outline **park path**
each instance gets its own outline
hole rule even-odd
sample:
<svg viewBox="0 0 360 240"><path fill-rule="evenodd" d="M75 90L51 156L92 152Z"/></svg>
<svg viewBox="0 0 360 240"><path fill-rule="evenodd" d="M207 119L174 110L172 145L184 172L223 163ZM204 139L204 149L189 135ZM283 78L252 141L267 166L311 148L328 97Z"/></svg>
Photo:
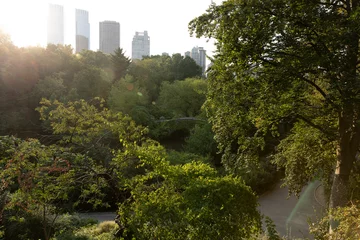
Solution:
<svg viewBox="0 0 360 240"><path fill-rule="evenodd" d="M311 238L311 235L309 234L308 219L314 220L320 217L324 212L326 204L322 185L318 181L307 184L303 189L299 198L293 197L288 198L288 188L281 188L281 183L276 184L274 188L259 197L259 209L262 214L269 217L274 221L277 230L281 236L287 236L291 238Z"/></svg>
<svg viewBox="0 0 360 240"><path fill-rule="evenodd" d="M116 216L116 213L114 212L92 212L90 213L79 213L79 216L82 218L91 218L97 220L98 220L99 223L106 221L114 221Z"/></svg>

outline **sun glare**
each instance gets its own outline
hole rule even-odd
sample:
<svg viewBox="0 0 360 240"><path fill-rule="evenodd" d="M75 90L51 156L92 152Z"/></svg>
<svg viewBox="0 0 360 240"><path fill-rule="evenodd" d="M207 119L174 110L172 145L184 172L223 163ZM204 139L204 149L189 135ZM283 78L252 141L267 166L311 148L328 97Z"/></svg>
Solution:
<svg viewBox="0 0 360 240"><path fill-rule="evenodd" d="M41 3L41 1L6 1L0 4L0 27L5 33L9 34L14 44L20 47L33 46L39 45L44 46L46 43L46 31L47 5Z"/></svg>

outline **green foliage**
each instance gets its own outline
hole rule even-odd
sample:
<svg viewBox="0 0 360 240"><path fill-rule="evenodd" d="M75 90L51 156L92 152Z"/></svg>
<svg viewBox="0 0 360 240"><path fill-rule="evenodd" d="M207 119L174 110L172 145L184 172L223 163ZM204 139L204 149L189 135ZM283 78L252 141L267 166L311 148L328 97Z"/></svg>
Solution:
<svg viewBox="0 0 360 240"><path fill-rule="evenodd" d="M191 58L187 56L185 58L179 54L173 54L171 59L171 63L170 70L172 74L172 79L169 81L178 80L183 80L187 78L196 77L201 77L202 72L201 67L197 65L195 61Z"/></svg>
<svg viewBox="0 0 360 240"><path fill-rule="evenodd" d="M3 169L0 174L2 180L3 190L10 191L9 200L6 204L6 209L17 212L7 219L7 222L17 222L16 226L24 225L24 232L18 232L15 234L20 234L18 238L21 239L21 234L25 237L35 232L30 231L32 224L42 229L41 234L47 240L53 231L53 224L58 214L60 214L65 211L71 211L72 206L67 203L68 199L68 193L74 188L73 175L71 168L72 160L68 154L63 149L56 146L52 146L46 147L37 140L33 139L29 139L25 141L11 137L0 137L0 150L1 154L0 165ZM9 225L6 230L9 234Z"/></svg>
<svg viewBox="0 0 360 240"><path fill-rule="evenodd" d="M78 94L81 99L90 100L96 97L106 98L110 89L111 82L112 80L111 76L100 68L92 67L88 67L75 74L73 82L72 87L76 89Z"/></svg>
<svg viewBox="0 0 360 240"><path fill-rule="evenodd" d="M360 239L360 228L359 224L360 218L360 214L359 203L356 203L349 206L340 208L332 209L329 215L326 216L317 223L312 223L310 226L310 232L314 235L315 239L324 240L330 239L333 240L341 240L346 239L351 240ZM339 226L332 232L329 232L329 220L339 222Z"/></svg>
<svg viewBox="0 0 360 240"><path fill-rule="evenodd" d="M189 27L192 35L216 38L216 51L213 65L208 73L208 93L206 106L219 148L224 153L223 162L230 169L247 167L256 166L261 158L275 152L277 144L284 138L279 148L276 162L286 168L286 184L290 185L292 193L299 193L301 187L311 179L319 177L328 181L337 166L336 176L338 180L332 189L331 206L345 206L348 200L348 181L353 169L360 141L359 103L360 93L358 61L359 55L359 1L298 1L284 0L244 1L230 0L218 5L212 4L206 13L191 21Z"/></svg>
<svg viewBox="0 0 360 240"><path fill-rule="evenodd" d="M202 156L207 156L216 154L217 149L215 140L214 139L214 133L212 132L211 125L207 123L203 123L205 124L197 124L191 131L191 132L190 136L186 139L186 143L184 147L184 150L191 153L198 154Z"/></svg>
<svg viewBox="0 0 360 240"><path fill-rule="evenodd" d="M276 230L276 227L274 223L269 217L265 217L266 233L267 240L281 240L281 239L278 234Z"/></svg>
<svg viewBox="0 0 360 240"><path fill-rule="evenodd" d="M2 226L4 227L4 239L17 239L21 240L36 239L46 239L44 235L43 226L43 220L41 216L33 213L29 213L21 209L16 209L18 210L6 211L4 215L4 221Z"/></svg>
<svg viewBox="0 0 360 240"><path fill-rule="evenodd" d="M134 108L144 106L148 103L148 99L146 91L144 91L134 79L131 75L127 75L115 83L112 87L109 96L109 105L112 110L122 112L126 114L130 114Z"/></svg>
<svg viewBox="0 0 360 240"><path fill-rule="evenodd" d="M37 103L43 98L47 98L53 100L57 99L60 100L64 99L64 97L66 93L66 87L64 86L64 82L60 74L54 74L56 75L44 77L46 78L44 79L40 79L36 85L33 92L35 96Z"/></svg>
<svg viewBox="0 0 360 240"><path fill-rule="evenodd" d="M326 184L327 189L331 181L331 176L334 168L335 168L334 164L336 161L336 155L334 151L336 147L336 143L325 138L321 131L314 129L303 123L296 123L291 132L290 136L281 141L278 147L278 153L274 155L274 160L277 165L284 168L286 172L285 181L286 185L290 186L289 191L291 193L299 193L304 185L315 176Z"/></svg>
<svg viewBox="0 0 360 240"><path fill-rule="evenodd" d="M115 150L121 151L125 149L127 144L140 144L144 139L144 135L147 131L144 127L138 126L130 118L119 113L115 113L104 107L104 101L99 99L94 99L91 105L82 100L65 104L57 101L52 102L44 99L41 106L38 110L43 120L49 121L50 126L55 134L61 137L59 144L66 146L73 152L85 154L84 159L78 161L80 171L75 176L82 181L83 189L79 198L82 201L86 201L94 206L109 206L105 198L107 194L111 193L113 201L119 201L122 199L123 187L127 179L131 177L139 171L137 167L138 162L136 156L128 156L113 162L114 154Z"/></svg>
<svg viewBox="0 0 360 240"><path fill-rule="evenodd" d="M165 154L163 149L152 145L148 145L136 150L141 160L150 165L154 169L145 175L136 177L132 183L132 198L120 205L119 214L121 222L126 228L125 233L128 237L132 236L138 239L151 239L155 238L166 239L247 239L260 231L260 216L257 210L256 198L249 188L245 186L241 179L229 176L222 177L218 176L216 170L206 164L193 162L188 164L171 166L165 160Z"/></svg>
<svg viewBox="0 0 360 240"><path fill-rule="evenodd" d="M204 163L208 163L209 161L208 157L194 154L195 153L184 152L180 152L172 150L171 149L168 153L167 160L173 165L180 165L193 162L194 161L202 162Z"/></svg>
<svg viewBox="0 0 360 240"><path fill-rule="evenodd" d="M146 129L135 125L131 118L120 113L115 113L104 107L105 101L98 98L92 99L92 105L83 100L73 102L69 102L65 104L55 100L52 102L45 99L41 102L42 106L37 109L41 115L41 119L50 121L54 134L61 134L64 143L69 143L85 144L95 140L99 141L108 134L116 134L116 137L122 141L130 142L139 140L144 133L146 133Z"/></svg>
<svg viewBox="0 0 360 240"><path fill-rule="evenodd" d="M179 54L175 54L171 57L167 56L154 56L145 58L142 60L133 62L130 67L128 73L133 76L139 83L141 88L145 89L148 93L150 102L156 102L159 96L161 84L166 81L172 82L176 80L184 80L185 78L200 77L201 75L201 69L192 59L186 58L185 59Z"/></svg>
<svg viewBox="0 0 360 240"><path fill-rule="evenodd" d="M118 80L119 80L125 76L131 63L131 60L127 57L124 54L123 49L119 48L113 52L115 53L110 55L111 61L113 66L114 76L115 81Z"/></svg>
<svg viewBox="0 0 360 240"><path fill-rule="evenodd" d="M55 229L55 235L58 235L65 232L72 232L77 230L83 227L87 227L95 225L97 225L98 221L93 219L81 218L80 216L73 214L74 215L67 214L66 214L59 216L56 220L54 225Z"/></svg>
<svg viewBox="0 0 360 240"><path fill-rule="evenodd" d="M84 50L79 53L79 59L81 63L85 66L92 66L100 68L106 68L110 66L110 60L109 56L100 51L95 52L93 51L88 50Z"/></svg>
<svg viewBox="0 0 360 240"><path fill-rule="evenodd" d="M172 83L167 82L163 82L161 89L159 98L158 103L160 108L170 112L176 117L194 117L200 114L201 107L205 101L206 95L207 83L205 80L197 79L187 79L184 81L176 81Z"/></svg>
<svg viewBox="0 0 360 240"><path fill-rule="evenodd" d="M74 240L72 239L79 240L115 240L114 234L116 230L116 227L114 222L103 222L98 225L92 226L83 227L72 232L65 232L52 238L52 240Z"/></svg>

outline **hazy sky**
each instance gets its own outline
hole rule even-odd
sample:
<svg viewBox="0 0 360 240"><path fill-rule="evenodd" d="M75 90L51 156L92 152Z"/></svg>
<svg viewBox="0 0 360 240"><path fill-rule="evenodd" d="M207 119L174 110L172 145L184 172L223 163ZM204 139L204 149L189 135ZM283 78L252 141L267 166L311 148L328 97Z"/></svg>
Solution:
<svg viewBox="0 0 360 240"><path fill-rule="evenodd" d="M150 50L152 55L159 54L163 52L183 54L186 51L190 51L193 46L203 46L209 55L214 50L213 41L211 40L191 38L188 31L188 25L189 21L205 12L212 0L0 0L0 27L11 35L14 44L21 46L37 45L46 46L47 30L47 18L48 4L53 3L63 5L65 14L65 44L71 44L74 48L75 40L75 8L86 10L89 12L90 31L90 46L91 50L97 50L99 47L99 21L110 20L120 22L120 47L124 49L127 55L131 56L131 42L135 31L142 31L147 30L150 37ZM215 0L214 3L221 3L221 0Z"/></svg>

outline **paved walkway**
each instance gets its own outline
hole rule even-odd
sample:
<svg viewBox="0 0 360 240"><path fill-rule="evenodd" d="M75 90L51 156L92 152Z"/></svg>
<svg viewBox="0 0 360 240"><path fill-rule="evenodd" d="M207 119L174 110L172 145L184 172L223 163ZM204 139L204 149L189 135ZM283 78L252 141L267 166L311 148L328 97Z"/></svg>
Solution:
<svg viewBox="0 0 360 240"><path fill-rule="evenodd" d="M99 221L100 224L100 222L109 221L114 221L116 216L116 213L114 212L92 212L90 213L79 213L79 216L82 218L91 218Z"/></svg>
<svg viewBox="0 0 360 240"><path fill-rule="evenodd" d="M320 216L321 216L324 211L324 207L326 203L324 196L323 189L319 182L314 182L303 188L299 199L293 196L287 199L288 195L288 188L280 188L281 183L278 183L273 190L266 193L259 197L259 201L260 205L259 209L262 214L271 218L276 225L277 231L283 236L297 238L312 237L309 233L308 222L309 219L315 219Z"/></svg>

